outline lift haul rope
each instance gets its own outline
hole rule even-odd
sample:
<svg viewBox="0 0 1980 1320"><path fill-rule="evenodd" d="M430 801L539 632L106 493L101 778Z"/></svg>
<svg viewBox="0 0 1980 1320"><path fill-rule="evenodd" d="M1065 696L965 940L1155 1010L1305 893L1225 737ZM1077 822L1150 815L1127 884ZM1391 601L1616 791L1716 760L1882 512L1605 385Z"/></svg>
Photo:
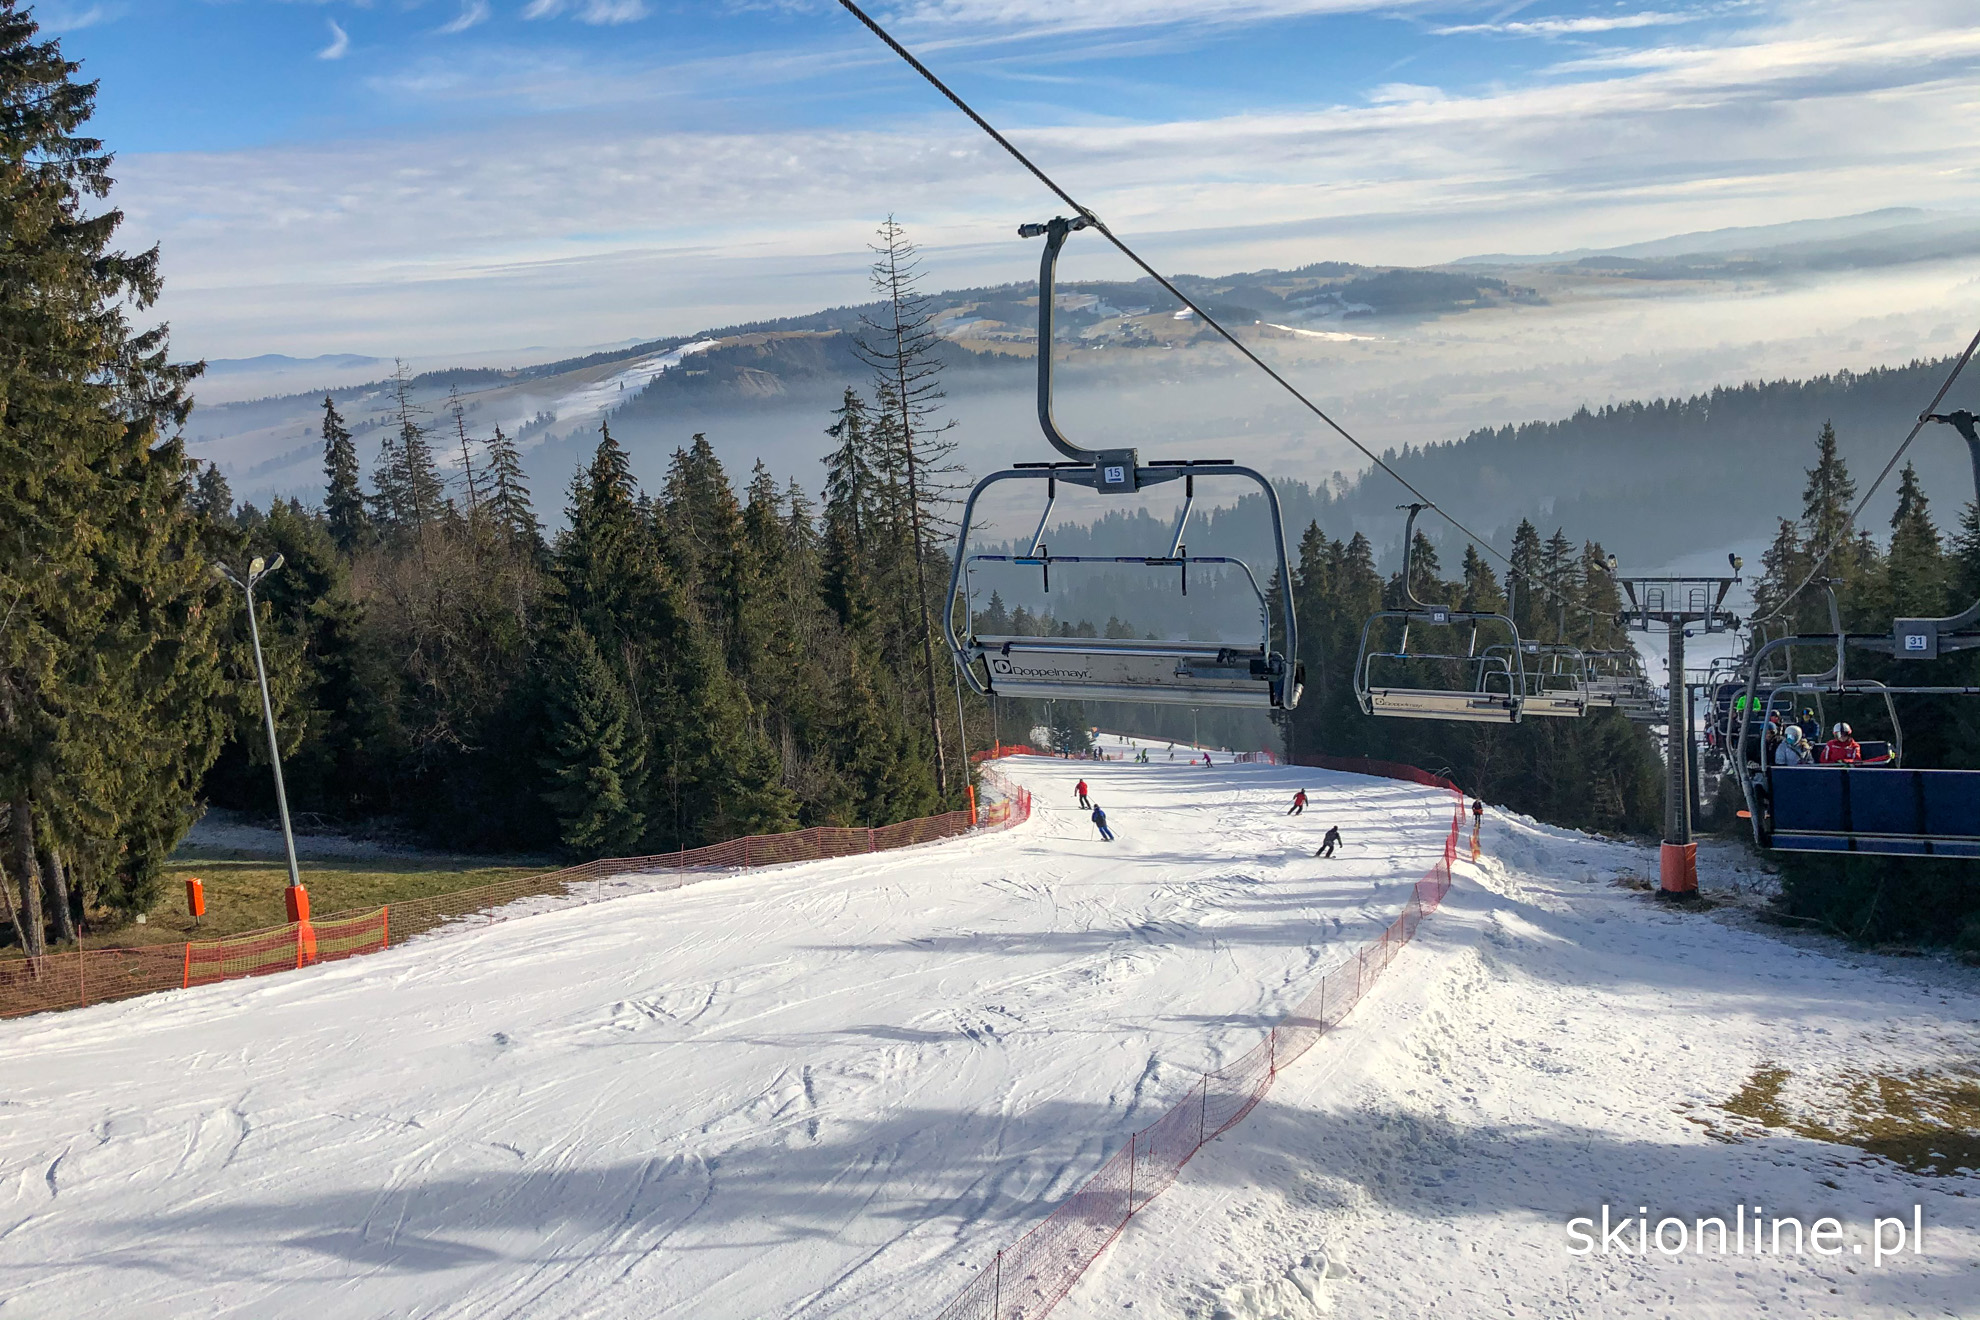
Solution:
<svg viewBox="0 0 1980 1320"><path fill-rule="evenodd" d="M1510 571L1535 583L1534 578L1429 497L1355 437L1149 263L1039 167L852 0L839 0L841 6L883 42L1020 164L1130 260L1319 419L1417 499L1490 554L1504 562Z"/></svg>

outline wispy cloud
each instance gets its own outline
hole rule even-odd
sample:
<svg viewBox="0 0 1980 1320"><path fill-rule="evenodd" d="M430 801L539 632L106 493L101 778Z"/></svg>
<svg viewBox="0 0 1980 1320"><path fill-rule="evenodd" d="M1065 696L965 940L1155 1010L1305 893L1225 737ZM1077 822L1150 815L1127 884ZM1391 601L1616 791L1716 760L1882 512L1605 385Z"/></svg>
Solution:
<svg viewBox="0 0 1980 1320"><path fill-rule="evenodd" d="M521 16L529 20L556 17L569 10L578 22L594 25L611 25L636 21L647 17L649 12L645 0L531 0Z"/></svg>
<svg viewBox="0 0 1980 1320"><path fill-rule="evenodd" d="M331 43L317 53L317 59L332 61L342 59L350 48L350 39L347 32L333 19L327 19L327 23L332 36Z"/></svg>
<svg viewBox="0 0 1980 1320"><path fill-rule="evenodd" d="M439 28L437 32L442 35L450 35L462 33L488 20L492 11L489 0L462 0L460 13L453 19Z"/></svg>
<svg viewBox="0 0 1980 1320"><path fill-rule="evenodd" d="M1644 11L1635 13L1454 25L1431 28L1434 35L1456 35L1487 34L1521 36L1576 36L1677 25L1698 21L1710 16L1703 12Z"/></svg>
<svg viewBox="0 0 1980 1320"><path fill-rule="evenodd" d="M45 3L36 7L35 19L44 31L57 34L82 30L110 22L123 15L126 6L116 3L72 4L51 4Z"/></svg>

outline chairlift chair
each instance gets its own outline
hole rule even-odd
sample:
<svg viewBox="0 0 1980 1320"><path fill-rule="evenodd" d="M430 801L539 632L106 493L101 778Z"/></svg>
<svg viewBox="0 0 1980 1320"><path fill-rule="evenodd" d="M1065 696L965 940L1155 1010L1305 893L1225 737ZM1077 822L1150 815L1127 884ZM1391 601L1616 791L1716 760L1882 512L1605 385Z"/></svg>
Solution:
<svg viewBox="0 0 1980 1320"><path fill-rule="evenodd" d="M1848 659L1852 649L1888 655L1898 660L1929 659L1980 647L1980 599L1959 614L1938 618L1898 618L1888 634L1850 634L1843 629L1832 586L1827 584L1831 632L1778 637L1754 648L1747 663L1746 691L1759 693L1771 677L1765 702L1749 701L1739 713L1741 784L1757 846L1785 851L1980 858L1980 771L1905 767L1896 699L1903 696L1980 697L1980 687L1887 683L1849 676ZM1893 728L1888 753L1875 764L1777 766L1761 732L1780 698L1797 694L1836 698L1855 697L1880 699ZM1980 498L1980 439L1973 414L1963 411L1925 418L1953 425L1965 441L1973 464L1976 498ZM1811 676L1793 676L1794 651L1820 647L1831 659L1828 669Z"/></svg>
<svg viewBox="0 0 1980 1320"><path fill-rule="evenodd" d="M1467 611L1421 601L1414 592L1412 578L1414 523L1424 504L1413 503L1407 506L1402 583L1407 609L1378 611L1364 623L1354 675L1355 692L1363 712L1370 715L1502 724L1517 723L1524 712L1528 689L1524 653L1516 626L1508 615L1484 611ZM1464 652L1410 650L1411 628L1467 629ZM1464 685L1435 687L1409 680L1420 677L1426 665L1446 667L1466 676ZM1375 644L1377 627L1400 623L1399 649L1385 650ZM1489 638L1505 637L1480 646L1481 631Z"/></svg>
<svg viewBox="0 0 1980 1320"><path fill-rule="evenodd" d="M1580 648L1564 644L1544 644L1533 641L1521 641L1525 687L1522 697L1522 715L1552 717L1581 717L1590 709L1588 659Z"/></svg>
<svg viewBox="0 0 1980 1320"><path fill-rule="evenodd" d="M1292 710L1304 688L1288 555L1278 494L1263 474L1227 459L1141 461L1137 449L1087 450L1074 445L1060 431L1053 415L1052 370L1054 276L1058 255L1067 237L1091 224L1085 215L1019 227L1020 236L1045 238L1039 276L1037 414L1045 438L1066 460L1017 464L977 481L963 507L943 624L946 643L963 679L978 695L1068 699L1093 699ZM1038 568L1049 592L1054 565L1110 564L1176 572L1179 589L1187 595L1192 567L1230 570L1247 584L1258 608L1258 643L981 635L976 632L969 577L975 567L992 563ZM1061 482L1111 496L1177 481L1184 483L1184 502L1172 537L1157 553L1112 556L1052 555L1044 539ZM1233 555L1191 555L1184 542L1199 480L1237 479L1257 486L1269 513L1280 603L1283 651L1274 648L1270 604L1249 564ZM1001 482L1042 482L1045 486L1045 508L1023 554L970 554L969 543L978 500Z"/></svg>
<svg viewBox="0 0 1980 1320"><path fill-rule="evenodd" d="M1587 688L1588 705L1592 708L1615 708L1633 722L1654 723L1662 720L1667 713L1665 704L1658 700L1642 667L1641 657L1633 647L1611 650L1595 650L1586 653L1589 669Z"/></svg>

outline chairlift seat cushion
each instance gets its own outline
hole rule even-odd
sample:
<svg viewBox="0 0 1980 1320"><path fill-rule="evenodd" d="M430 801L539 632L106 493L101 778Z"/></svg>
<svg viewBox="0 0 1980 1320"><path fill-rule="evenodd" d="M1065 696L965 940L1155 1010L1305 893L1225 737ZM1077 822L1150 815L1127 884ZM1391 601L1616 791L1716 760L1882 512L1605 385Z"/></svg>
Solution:
<svg viewBox="0 0 1980 1320"><path fill-rule="evenodd" d="M1107 700L1270 708L1276 704L1277 682L1285 667L1258 649L1213 642L1045 637L982 637L975 638L973 649L984 666L990 688L999 695L1040 699Z"/></svg>
<svg viewBox="0 0 1980 1320"><path fill-rule="evenodd" d="M1498 723L1513 723L1519 719L1519 709L1507 694L1425 689L1371 688L1368 693L1368 712L1373 715L1399 717Z"/></svg>

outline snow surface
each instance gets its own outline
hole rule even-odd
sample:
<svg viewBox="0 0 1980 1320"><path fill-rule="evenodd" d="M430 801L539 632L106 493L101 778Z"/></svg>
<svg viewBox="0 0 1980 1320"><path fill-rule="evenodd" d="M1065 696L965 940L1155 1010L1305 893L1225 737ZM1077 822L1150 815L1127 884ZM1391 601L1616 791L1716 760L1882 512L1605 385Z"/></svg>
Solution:
<svg viewBox="0 0 1980 1320"><path fill-rule="evenodd" d="M1037 791L1038 815L1021 828L877 856L794 866L545 911L324 968L0 1024L0 1315L618 1317L925 1316L1197 1079L1243 1050L1324 971L1389 919L1441 847L1450 795L1412 785L1277 766L1100 765L1021 757L1003 764ZM1055 1314L1066 1316L1558 1315L1975 1314L1980 1179L1916 1177L1848 1148L1774 1134L1718 1141L1694 1120L1757 1067L1910 1066L1975 1055L1980 994L1958 970L1837 953L1717 914L1674 913L1609 881L1650 853L1493 815L1486 864L1460 885L1345 1025L1288 1070L1248 1121L1206 1149L1130 1226ZM1602 1202L1727 1213L1740 1199L1850 1222L1923 1204L1929 1250L1873 1270L1859 1260L1569 1257L1563 1224ZM1070 798L1084 776L1121 837L1105 846ZM1328 823L1341 824L1348 847L1331 863L1310 855ZM1302 819L1281 814L1302 785L1314 800Z"/></svg>

